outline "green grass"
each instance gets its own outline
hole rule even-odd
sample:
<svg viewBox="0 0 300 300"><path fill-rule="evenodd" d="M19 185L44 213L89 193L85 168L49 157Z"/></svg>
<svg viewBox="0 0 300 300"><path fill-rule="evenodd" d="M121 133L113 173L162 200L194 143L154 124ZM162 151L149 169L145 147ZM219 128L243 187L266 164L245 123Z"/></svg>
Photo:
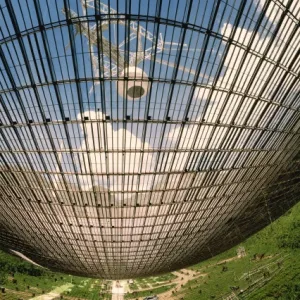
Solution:
<svg viewBox="0 0 300 300"><path fill-rule="evenodd" d="M136 291L143 289L149 289L154 288L163 284L167 284L171 283L171 281L177 278L177 276L171 273L167 273L159 276L151 277L139 278L135 280L134 281L131 285L130 283L130 289Z"/></svg>
<svg viewBox="0 0 300 300"><path fill-rule="evenodd" d="M144 297L152 295L157 295L165 292L171 289L177 285L175 284L170 284L172 285L167 285L157 288L151 289L144 291L136 292L132 293L128 293L125 295L125 299L135 299L140 297Z"/></svg>
<svg viewBox="0 0 300 300"><path fill-rule="evenodd" d="M4 286L8 289L23 291L39 294L45 293L50 291L56 287L60 286L66 283L70 282L67 277L59 276L52 276L48 274L44 274L42 277L40 276L37 277L19 273L14 273L14 277L8 276Z"/></svg>
<svg viewBox="0 0 300 300"><path fill-rule="evenodd" d="M145 289L149 288L149 285L144 283L140 283L140 285L139 285L141 289Z"/></svg>
<svg viewBox="0 0 300 300"><path fill-rule="evenodd" d="M300 253L299 251L295 252L285 260L283 268L277 276L276 276L262 287L259 289L255 290L250 294L243 298L248 299L253 299L257 300L266 299L300 299L300 265L299 263Z"/></svg>
<svg viewBox="0 0 300 300"><path fill-rule="evenodd" d="M95 284L95 280L93 279L87 279L83 281L82 280L82 284L73 286L70 292L64 292L64 295L72 297L76 297L86 299L92 300L96 300L99 299L99 295L102 290L99 283Z"/></svg>
<svg viewBox="0 0 300 300"><path fill-rule="evenodd" d="M180 289L176 295L182 297L186 300L196 300L218 298L233 292L230 287L238 287L237 292L243 290L246 292L238 294L240 299L255 299L259 300L266 299L300 299L300 203L282 217L269 226L259 232L245 241L242 245L246 248L247 256L221 265L216 265L217 262L235 256L238 246L231 249L211 259L191 267L191 269L209 274L204 277L192 280ZM265 258L260 261L251 260L255 253L264 254ZM227 271L223 271L223 266L227 266ZM245 276L249 273L253 275Z"/></svg>
<svg viewBox="0 0 300 300"><path fill-rule="evenodd" d="M130 284L129 286L131 290L138 290L139 288L139 286L135 283Z"/></svg>
<svg viewBox="0 0 300 300"><path fill-rule="evenodd" d="M155 277L154 278L156 282L161 282L166 281L173 280L177 278L177 276L171 273L169 273Z"/></svg>
<svg viewBox="0 0 300 300"><path fill-rule="evenodd" d="M132 282L129 286L131 290L138 290L139 288L139 286L137 284L133 283Z"/></svg>
<svg viewBox="0 0 300 300"><path fill-rule="evenodd" d="M22 299L26 300L39 295L45 294L67 284L73 284L69 291L62 292L64 296L69 296L92 300L100 299L99 298L100 291L104 295L104 291L100 288L103 281L81 277L71 276L65 274L52 272L46 269L34 266L29 263L24 261L19 258L10 255L0 251L0 286L5 287L5 293L0 293L0 299L9 300L13 300ZM27 273L35 274L35 276L30 275Z"/></svg>

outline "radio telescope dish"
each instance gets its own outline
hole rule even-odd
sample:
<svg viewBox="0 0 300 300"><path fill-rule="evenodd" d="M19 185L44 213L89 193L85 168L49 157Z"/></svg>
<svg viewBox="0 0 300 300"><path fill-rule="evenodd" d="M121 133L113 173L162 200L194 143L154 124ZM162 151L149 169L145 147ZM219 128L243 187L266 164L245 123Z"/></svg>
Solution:
<svg viewBox="0 0 300 300"><path fill-rule="evenodd" d="M100 0L38 1L0 0L1 27L0 36L0 148L0 248L6 251L16 251L39 265L72 274L109 279L134 278L153 275L185 268L231 248L281 215L299 200L300 142L299 64L297 31L299 27L298 6L291 1L287 4L276 1L225 1L216 5L211 1L162 0Z"/></svg>

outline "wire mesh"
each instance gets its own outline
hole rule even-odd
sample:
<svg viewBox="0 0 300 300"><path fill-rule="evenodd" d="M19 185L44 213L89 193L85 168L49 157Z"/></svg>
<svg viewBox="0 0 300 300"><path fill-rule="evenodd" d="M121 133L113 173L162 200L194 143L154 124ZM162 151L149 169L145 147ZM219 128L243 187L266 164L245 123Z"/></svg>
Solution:
<svg viewBox="0 0 300 300"><path fill-rule="evenodd" d="M81 0L25 0L0 0L0 208L0 247L6 250L15 250L44 266L69 273L114 279L144 276L170 271L201 261L231 247L271 222L299 200L299 65L299 28L300 6L296 1L127 0Z"/></svg>

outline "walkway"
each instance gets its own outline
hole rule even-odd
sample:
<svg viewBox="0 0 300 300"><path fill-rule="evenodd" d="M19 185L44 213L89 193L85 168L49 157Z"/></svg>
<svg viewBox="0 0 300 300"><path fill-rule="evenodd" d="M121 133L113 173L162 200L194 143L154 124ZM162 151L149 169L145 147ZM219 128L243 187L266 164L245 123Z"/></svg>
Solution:
<svg viewBox="0 0 300 300"><path fill-rule="evenodd" d="M123 280L119 281L113 281L112 286L112 300L124 300L124 295L128 289L128 286L127 281Z"/></svg>
<svg viewBox="0 0 300 300"><path fill-rule="evenodd" d="M185 285L189 280L197 279L197 278L206 276L208 274L196 272L192 270L185 269L181 269L180 271L171 272L178 277L170 282L164 286L167 286L175 283L176 285L175 287L165 292L158 295L159 299L162 300L167 300L174 299L173 293L172 292L178 291L181 287L181 285ZM136 299L142 300L145 298L143 297L139 298Z"/></svg>
<svg viewBox="0 0 300 300"><path fill-rule="evenodd" d="M74 285L70 283L68 283L66 284L56 288L50 292L46 294L41 295L30 299L31 300L51 300L57 297L58 297L64 292L69 289Z"/></svg>
<svg viewBox="0 0 300 300"><path fill-rule="evenodd" d="M174 296L172 292L180 291L181 285L185 285L187 283L191 280L198 279L196 278L207 276L207 273L202 273L201 270L202 272L201 268L198 272L196 272L190 269L181 269L181 270L173 272L172 273L179 277L174 280L171 282L177 284L174 288L164 293L162 293L158 295L160 300L180 299L183 296ZM219 265L227 262L239 259L238 256L235 256L230 258L219 261L212 265L209 266L218 265ZM139 298L139 300L143 299L144 298Z"/></svg>

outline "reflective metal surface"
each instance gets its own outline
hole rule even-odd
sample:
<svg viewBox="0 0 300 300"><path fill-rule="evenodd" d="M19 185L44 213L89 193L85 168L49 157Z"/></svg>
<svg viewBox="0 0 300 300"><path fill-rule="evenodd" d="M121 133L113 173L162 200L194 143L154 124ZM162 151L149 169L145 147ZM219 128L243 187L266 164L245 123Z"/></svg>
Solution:
<svg viewBox="0 0 300 300"><path fill-rule="evenodd" d="M300 124L299 71L299 27L300 7L297 1L106 0L69 0L0 0L0 202L0 248L17 251L41 265L70 273L107 278L130 278L166 272L199 262L233 246L275 219L299 200L299 128Z"/></svg>

